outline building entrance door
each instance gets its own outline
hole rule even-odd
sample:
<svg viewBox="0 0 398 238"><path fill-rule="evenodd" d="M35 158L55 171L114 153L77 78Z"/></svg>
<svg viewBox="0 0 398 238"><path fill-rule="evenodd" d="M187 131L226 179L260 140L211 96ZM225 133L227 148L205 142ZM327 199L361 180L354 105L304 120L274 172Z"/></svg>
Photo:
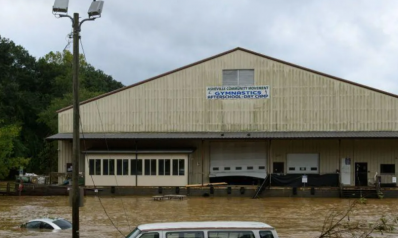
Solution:
<svg viewBox="0 0 398 238"><path fill-rule="evenodd" d="M367 173L368 175L367 163L366 163L360 162L362 163L355 163L355 186L367 186L367 182L368 178Z"/></svg>

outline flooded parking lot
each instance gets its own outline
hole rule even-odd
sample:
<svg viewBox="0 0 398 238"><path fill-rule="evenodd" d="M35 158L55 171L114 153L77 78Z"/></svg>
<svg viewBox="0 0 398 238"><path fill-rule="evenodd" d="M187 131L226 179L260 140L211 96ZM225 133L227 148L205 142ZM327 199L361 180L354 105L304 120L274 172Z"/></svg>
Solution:
<svg viewBox="0 0 398 238"><path fill-rule="evenodd" d="M85 198L85 204L80 210L80 237L123 237L137 225L144 223L176 221L232 220L253 221L259 221L267 223L275 227L281 237L315 237L319 235L324 219L332 210L345 210L354 199L304 198L263 198L257 199L234 197L189 197L184 200L175 200L153 201L152 196L135 196L101 197L90 196ZM18 225L28 220L40 217L62 217L71 221L71 208L68 203L68 197L64 196L44 197L38 197L24 196L20 197L0 196L0 237L71 237L71 231L51 232L43 232L20 230ZM359 205L350 219L368 222L374 222L383 215L393 215L398 216L398 199L369 199L366 204Z"/></svg>

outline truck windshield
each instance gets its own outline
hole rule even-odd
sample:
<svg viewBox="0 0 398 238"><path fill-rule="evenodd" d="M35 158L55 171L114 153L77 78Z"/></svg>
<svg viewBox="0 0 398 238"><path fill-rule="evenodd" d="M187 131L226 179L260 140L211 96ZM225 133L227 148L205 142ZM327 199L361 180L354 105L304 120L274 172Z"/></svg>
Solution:
<svg viewBox="0 0 398 238"><path fill-rule="evenodd" d="M126 236L126 238L134 238L138 236L141 232L138 228L135 228L131 233Z"/></svg>

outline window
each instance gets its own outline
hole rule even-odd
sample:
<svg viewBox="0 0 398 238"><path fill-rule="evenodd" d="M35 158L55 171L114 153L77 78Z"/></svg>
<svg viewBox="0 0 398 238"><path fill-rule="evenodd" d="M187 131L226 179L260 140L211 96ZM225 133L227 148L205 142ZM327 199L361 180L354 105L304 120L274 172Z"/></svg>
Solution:
<svg viewBox="0 0 398 238"><path fill-rule="evenodd" d="M158 174L161 175L170 175L170 159L159 159L159 169Z"/></svg>
<svg viewBox="0 0 398 238"><path fill-rule="evenodd" d="M101 159L89 159L89 175L101 175Z"/></svg>
<svg viewBox="0 0 398 238"><path fill-rule="evenodd" d="M219 171L219 168L217 167L213 167L213 171Z"/></svg>
<svg viewBox="0 0 398 238"><path fill-rule="evenodd" d="M115 170L114 172L115 164L114 166L115 160L113 159L104 159L103 162L103 175L115 175Z"/></svg>
<svg viewBox="0 0 398 238"><path fill-rule="evenodd" d="M223 70L223 86L247 86L254 85L254 70L252 69L240 69L238 70Z"/></svg>
<svg viewBox="0 0 398 238"><path fill-rule="evenodd" d="M95 174L97 175L101 175L101 161L100 159L96 159L95 162Z"/></svg>
<svg viewBox="0 0 398 238"><path fill-rule="evenodd" d="M68 221L60 219L58 220L53 221L53 223L60 227L62 229L67 229L72 228L72 224Z"/></svg>
<svg viewBox="0 0 398 238"><path fill-rule="evenodd" d="M274 238L274 237L271 231L260 231L260 238Z"/></svg>
<svg viewBox="0 0 398 238"><path fill-rule="evenodd" d="M224 167L224 170L230 170L230 167Z"/></svg>
<svg viewBox="0 0 398 238"><path fill-rule="evenodd" d="M39 221L31 221L33 222L29 222L26 224L26 228L32 228L39 229L41 224L41 222Z"/></svg>
<svg viewBox="0 0 398 238"><path fill-rule="evenodd" d="M131 175L142 175L142 159L131 159L130 162L131 167L130 172L131 170Z"/></svg>
<svg viewBox="0 0 398 238"><path fill-rule="evenodd" d="M253 166L247 166L247 170L253 170Z"/></svg>
<svg viewBox="0 0 398 238"><path fill-rule="evenodd" d="M159 238L159 233L157 232L148 232L150 233L146 233L139 237L142 238Z"/></svg>
<svg viewBox="0 0 398 238"><path fill-rule="evenodd" d="M242 167L236 167L236 170L242 170Z"/></svg>
<svg viewBox="0 0 398 238"><path fill-rule="evenodd" d="M249 231L209 231L208 233L208 237L211 238L254 238L254 236L253 232Z"/></svg>
<svg viewBox="0 0 398 238"><path fill-rule="evenodd" d="M128 159L117 159L117 175L128 175Z"/></svg>
<svg viewBox="0 0 398 238"><path fill-rule="evenodd" d="M89 162L89 175L94 175L94 166L95 168L94 163L95 161L92 159L90 159Z"/></svg>
<svg viewBox="0 0 398 238"><path fill-rule="evenodd" d="M185 163L184 159L173 159L172 163L173 171L173 175L180 175L180 176L185 174Z"/></svg>
<svg viewBox="0 0 398 238"><path fill-rule="evenodd" d="M46 229L53 230L54 228L49 224L45 222L42 222L40 226L40 229Z"/></svg>
<svg viewBox="0 0 398 238"><path fill-rule="evenodd" d="M395 164L380 164L380 173L383 174L395 174Z"/></svg>
<svg viewBox="0 0 398 238"><path fill-rule="evenodd" d="M166 234L166 238L202 238L204 237L204 233L200 231L187 231L183 232L167 232Z"/></svg>
<svg viewBox="0 0 398 238"><path fill-rule="evenodd" d="M109 161L108 159L104 159L103 162L103 175L108 175L109 173L109 167L108 169L109 165Z"/></svg>
<svg viewBox="0 0 398 238"><path fill-rule="evenodd" d="M123 159L123 175L128 175L128 159Z"/></svg>
<svg viewBox="0 0 398 238"><path fill-rule="evenodd" d="M145 159L144 163L145 171L144 169L145 175L156 175L156 159Z"/></svg>
<svg viewBox="0 0 398 238"><path fill-rule="evenodd" d="M259 166L259 170L265 170L265 166Z"/></svg>
<svg viewBox="0 0 398 238"><path fill-rule="evenodd" d="M273 173L283 173L284 171L284 162L274 162L273 165Z"/></svg>

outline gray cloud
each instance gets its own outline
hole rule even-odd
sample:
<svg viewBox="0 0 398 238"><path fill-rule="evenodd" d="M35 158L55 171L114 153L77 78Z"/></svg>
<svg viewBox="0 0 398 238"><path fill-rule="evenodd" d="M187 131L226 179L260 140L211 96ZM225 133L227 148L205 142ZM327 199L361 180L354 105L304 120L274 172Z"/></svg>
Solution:
<svg viewBox="0 0 398 238"><path fill-rule="evenodd" d="M396 70L398 50L398 16L395 12L398 7L398 2L386 1L382 4L373 0L351 1L312 0L304 1L272 0L193 0L187 1L167 0L138 0L132 1L106 0L102 18L83 24L81 33L84 49L87 59L93 66L102 70L124 84L128 85L237 47L243 47L276 58L382 90L398 94L398 83ZM57 19L51 14L52 0L3 0L0 4L0 23L1 35L10 39L26 48L33 56L40 57L52 51L61 51L67 44L66 36L71 30L71 21L65 18ZM69 15L77 12L84 18L91 0L70 0Z"/></svg>

